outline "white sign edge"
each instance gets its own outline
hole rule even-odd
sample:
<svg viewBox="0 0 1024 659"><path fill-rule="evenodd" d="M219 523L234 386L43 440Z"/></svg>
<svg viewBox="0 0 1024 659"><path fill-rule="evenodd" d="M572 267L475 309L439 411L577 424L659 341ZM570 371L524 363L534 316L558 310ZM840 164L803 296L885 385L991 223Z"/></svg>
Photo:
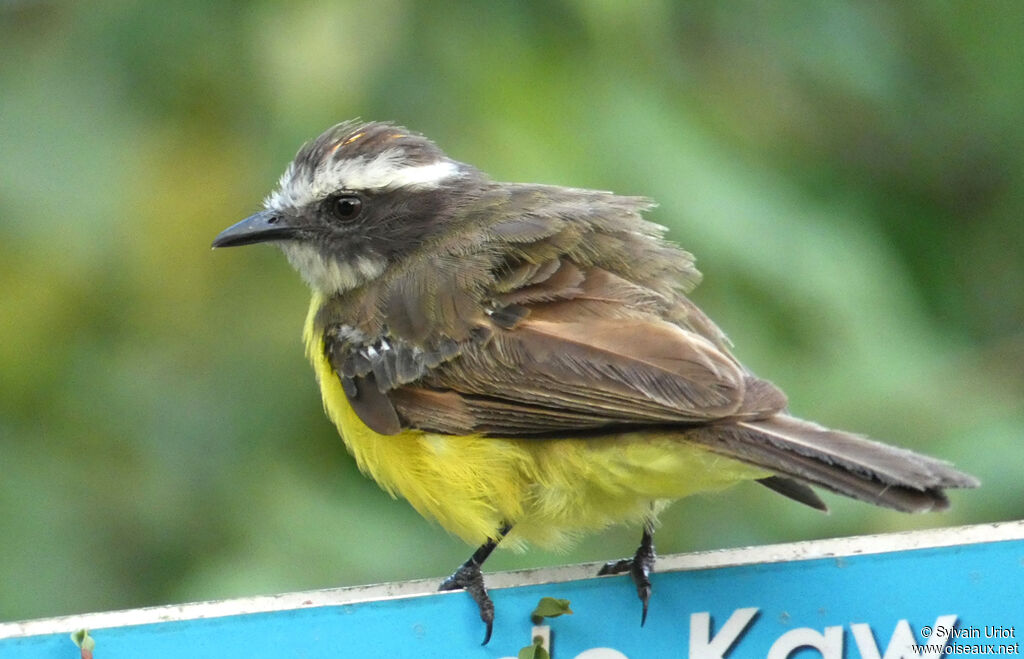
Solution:
<svg viewBox="0 0 1024 659"><path fill-rule="evenodd" d="M23 637L165 622L191 620L414 597L436 594L440 578L435 578L210 601L71 615L40 619L0 623L0 639ZM839 538L659 556L656 571L660 573L877 554L1024 539L1024 520L944 528ZM594 578L602 563L595 562L564 566L493 573L486 575L488 587L494 589L572 581Z"/></svg>

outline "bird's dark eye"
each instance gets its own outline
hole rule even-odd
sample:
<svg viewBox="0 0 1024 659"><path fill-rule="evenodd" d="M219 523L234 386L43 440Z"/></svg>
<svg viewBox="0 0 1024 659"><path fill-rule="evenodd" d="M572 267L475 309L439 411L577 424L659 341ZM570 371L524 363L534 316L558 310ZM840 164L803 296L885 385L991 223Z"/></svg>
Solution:
<svg viewBox="0 0 1024 659"><path fill-rule="evenodd" d="M332 206L332 212L337 219L347 221L354 219L360 213L362 206L362 201L359 196L352 194L345 194L334 199Z"/></svg>

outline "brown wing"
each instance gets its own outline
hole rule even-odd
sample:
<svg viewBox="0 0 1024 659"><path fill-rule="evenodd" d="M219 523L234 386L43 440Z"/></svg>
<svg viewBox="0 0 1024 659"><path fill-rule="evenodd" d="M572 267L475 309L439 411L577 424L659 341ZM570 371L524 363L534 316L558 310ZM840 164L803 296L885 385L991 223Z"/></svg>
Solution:
<svg viewBox="0 0 1024 659"><path fill-rule="evenodd" d="M617 425L705 423L724 418L756 418L772 414L785 406L785 399L774 387L749 375L728 353L694 330L660 319L652 305L665 302L649 292L598 267L581 268L562 258L545 264L532 264L530 277L516 267L508 271L520 284L511 290L502 279L491 302L505 306L492 307L466 341L445 343L447 350L427 352L390 337L361 350L335 342L331 359L340 375L351 382L346 387L357 413L372 427L389 435L406 426L454 434L480 433L504 436L592 430ZM385 409L390 403L401 423Z"/></svg>
<svg viewBox="0 0 1024 659"><path fill-rule="evenodd" d="M678 426L680 439L776 472L764 485L818 509L824 505L803 483L819 485L849 496L905 511L920 511L947 506L943 488L977 486L977 481L939 461L842 432L830 430L785 415L786 397L772 385L751 375L731 355L724 334L684 295L700 279L689 254L660 240L660 229L638 217L650 204L645 200L594 192L532 186L501 186L482 194L463 225L455 224L444 236L432 238L371 285L331 300L321 308L314 322L324 337L324 349L360 419L384 435L413 427L451 434L478 433L495 436L563 436L633 426Z"/></svg>
<svg viewBox="0 0 1024 659"><path fill-rule="evenodd" d="M464 211L467 220L423 245L371 286L327 302L316 321L324 330L326 350L359 417L381 433L392 434L403 428L420 428L455 434L519 435L594 429L617 425L704 423L728 417L757 418L784 408L785 398L771 385L752 377L728 352L724 336L683 294L700 279L689 254L661 240L662 228L643 220L639 213L652 205L646 200L592 191L524 185L496 186Z"/></svg>

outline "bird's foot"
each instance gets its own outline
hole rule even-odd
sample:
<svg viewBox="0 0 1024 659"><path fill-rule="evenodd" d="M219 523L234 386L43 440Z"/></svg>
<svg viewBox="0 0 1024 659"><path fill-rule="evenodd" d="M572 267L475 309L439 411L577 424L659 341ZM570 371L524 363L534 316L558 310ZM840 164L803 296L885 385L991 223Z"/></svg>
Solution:
<svg viewBox="0 0 1024 659"><path fill-rule="evenodd" d="M642 613L641 626L645 624L652 588L650 574L654 566L656 555L651 536L645 532L643 539L633 558L623 559L606 563L598 572L598 576L629 573L637 589L638 596L642 603Z"/></svg>
<svg viewBox="0 0 1024 659"><path fill-rule="evenodd" d="M491 638L495 613L494 605L486 590L480 565L472 558L463 564L451 575L440 584L439 591L449 591L463 589L471 596L478 606L481 619L486 625L485 637L481 645L486 645Z"/></svg>

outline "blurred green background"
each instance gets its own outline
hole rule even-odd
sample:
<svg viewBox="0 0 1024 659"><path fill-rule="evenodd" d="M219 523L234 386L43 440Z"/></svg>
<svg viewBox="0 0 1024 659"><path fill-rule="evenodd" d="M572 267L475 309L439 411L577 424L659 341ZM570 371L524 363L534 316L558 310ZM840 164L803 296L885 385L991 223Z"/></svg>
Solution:
<svg viewBox="0 0 1024 659"><path fill-rule="evenodd" d="M448 153L503 179L600 188L654 197L661 205L651 216L697 256L706 281L694 296L731 336L743 361L788 391L794 413L950 459L985 482L981 491L955 493L952 512L915 518L828 496L834 512L826 517L750 485L669 509L657 540L662 553L1023 518L1024 349L1024 6L1015 2L820 3L534 2L42 2L6 0L0 14L0 620L448 574L471 550L360 476L324 415L298 338L308 293L279 253L268 247L212 253L208 244L218 231L256 209L300 144L339 119L392 119L433 137ZM490 570L613 558L633 552L639 531L626 527L588 538L571 553L498 553Z"/></svg>

